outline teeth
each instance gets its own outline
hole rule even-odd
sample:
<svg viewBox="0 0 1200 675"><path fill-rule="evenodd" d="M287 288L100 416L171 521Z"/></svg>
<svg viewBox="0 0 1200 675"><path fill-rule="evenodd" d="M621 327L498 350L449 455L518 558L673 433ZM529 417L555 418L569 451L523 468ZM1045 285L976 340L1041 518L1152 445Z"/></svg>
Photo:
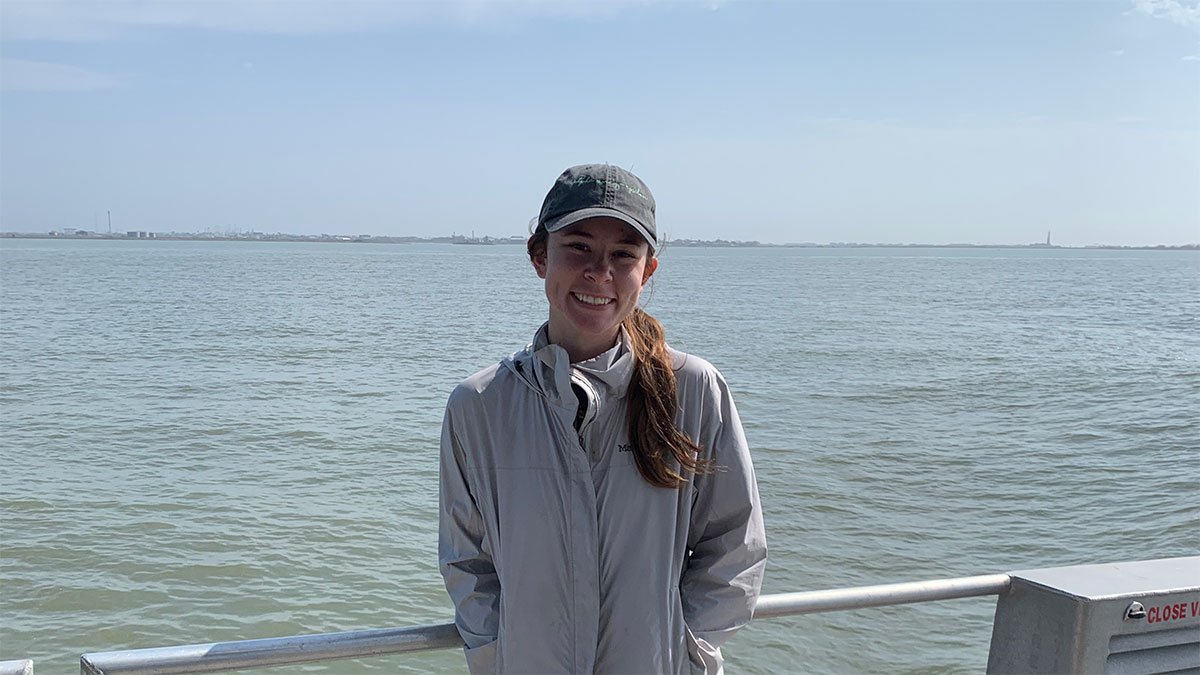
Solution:
<svg viewBox="0 0 1200 675"><path fill-rule="evenodd" d="M611 298L607 298L585 295L577 293L573 293L574 297L587 304L596 305L605 305L613 301Z"/></svg>

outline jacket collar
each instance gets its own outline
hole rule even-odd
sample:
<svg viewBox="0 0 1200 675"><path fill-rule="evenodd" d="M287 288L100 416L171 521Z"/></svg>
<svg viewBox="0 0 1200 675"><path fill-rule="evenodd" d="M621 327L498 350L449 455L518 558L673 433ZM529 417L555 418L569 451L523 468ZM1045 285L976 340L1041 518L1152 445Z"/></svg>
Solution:
<svg viewBox="0 0 1200 675"><path fill-rule="evenodd" d="M535 334L533 342L523 350L514 354L506 362L526 383L558 403L576 405L576 400L570 385L572 377L585 378L599 397L601 405L604 399L624 396L631 376L634 363L631 344L623 328L619 331L617 344L611 349L591 359L571 364L565 348L548 342L548 324L543 324Z"/></svg>

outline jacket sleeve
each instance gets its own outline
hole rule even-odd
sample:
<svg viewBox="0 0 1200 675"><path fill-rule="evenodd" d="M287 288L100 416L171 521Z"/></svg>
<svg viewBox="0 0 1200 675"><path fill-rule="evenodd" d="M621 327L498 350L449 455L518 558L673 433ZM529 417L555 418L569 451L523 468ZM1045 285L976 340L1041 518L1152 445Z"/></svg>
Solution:
<svg viewBox="0 0 1200 675"><path fill-rule="evenodd" d="M737 412L725 382L717 372L711 393L717 397L714 407L706 411L710 423L717 427L699 441L716 466L715 472L695 476L696 499L692 507L688 546L691 552L681 578L681 596L685 620L703 652L714 651L751 618L760 592L766 560L765 533L757 486L749 451Z"/></svg>
<svg viewBox="0 0 1200 675"><path fill-rule="evenodd" d="M464 642L468 667L472 674L493 672L499 621L500 584L493 561L485 543L484 522L471 492L463 449L455 432L451 407L448 406L443 424L441 441L439 495L440 504L439 527L439 562L446 588L455 607L455 623Z"/></svg>

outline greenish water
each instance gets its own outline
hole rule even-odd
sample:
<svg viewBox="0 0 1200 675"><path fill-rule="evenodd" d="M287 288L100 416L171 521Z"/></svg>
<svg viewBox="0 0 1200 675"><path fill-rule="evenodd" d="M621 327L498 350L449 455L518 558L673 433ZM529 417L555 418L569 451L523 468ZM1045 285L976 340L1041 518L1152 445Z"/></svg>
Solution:
<svg viewBox="0 0 1200 675"><path fill-rule="evenodd" d="M223 242L0 240L0 462L6 481L0 500L0 659L34 658L39 673L74 672L84 652L443 622L453 617L436 566L437 442L444 399L457 381L527 343L547 311L539 283L517 247ZM664 322L672 345L712 360L731 383L754 455L771 546L765 593L1001 572L1015 569L1196 554L1200 547L1200 430L1200 256L1197 252L997 249L677 249L667 250L646 307ZM984 668L994 599L982 598L755 622L725 649L730 672L979 672ZM458 651L307 666L314 673L462 671Z"/></svg>

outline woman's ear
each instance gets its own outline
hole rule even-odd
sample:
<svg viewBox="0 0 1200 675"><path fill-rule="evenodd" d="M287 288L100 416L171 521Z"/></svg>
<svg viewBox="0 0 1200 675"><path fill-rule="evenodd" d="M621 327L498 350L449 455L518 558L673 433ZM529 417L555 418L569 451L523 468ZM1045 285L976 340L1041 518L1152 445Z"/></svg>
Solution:
<svg viewBox="0 0 1200 675"><path fill-rule="evenodd" d="M657 268L658 264L657 256L650 256L647 261L643 273L642 286L644 286L649 280Z"/></svg>
<svg viewBox="0 0 1200 675"><path fill-rule="evenodd" d="M544 247L530 256L531 262L539 278L546 279L546 252Z"/></svg>

